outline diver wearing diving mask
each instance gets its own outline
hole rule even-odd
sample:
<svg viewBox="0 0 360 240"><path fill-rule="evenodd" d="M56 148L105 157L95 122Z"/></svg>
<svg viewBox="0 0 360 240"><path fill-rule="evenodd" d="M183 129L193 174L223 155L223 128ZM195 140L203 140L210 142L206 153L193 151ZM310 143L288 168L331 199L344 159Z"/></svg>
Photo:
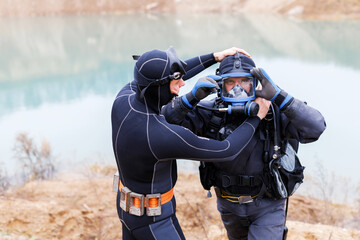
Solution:
<svg viewBox="0 0 360 240"><path fill-rule="evenodd" d="M257 116L259 109L258 103L254 102L257 83L257 79L252 76L250 70L255 67L255 63L248 57L239 53L237 53L229 58L225 58L216 72L216 75L212 75L206 76L217 82L219 86L217 103L215 107L210 107L205 104L199 104L197 107L216 112L227 112L228 115L236 115L240 114L248 116ZM187 106L191 107L193 106L189 105Z"/></svg>
<svg viewBox="0 0 360 240"><path fill-rule="evenodd" d="M170 104L163 107L162 112L168 122L186 127L199 136L220 140L230 135L236 127L243 125L247 119L264 110L261 103L258 107L257 102L266 100L269 104L265 109L268 114L260 123L248 144L233 162L211 163L203 163L199 166L201 183L207 191L214 185L217 198L217 206L227 232L229 239L285 239L285 200L290 194L284 197L278 197L271 187L275 181L265 172L273 158L285 155L286 143L292 144L296 152L298 143L308 143L316 141L320 136L326 127L325 121L320 112L288 94L277 86L270 78L263 69L256 67L252 59L242 54L227 57L222 61L215 75L207 76L217 82L220 88L217 92L217 97L213 99L200 101L196 106L186 103L187 94L176 99ZM260 82L262 88L256 88Z"/></svg>
<svg viewBox="0 0 360 240"><path fill-rule="evenodd" d="M245 56L237 52L231 59L229 58L225 59L220 65L219 69L217 71L217 79L222 81L221 85L221 99L226 102L232 103L234 105L238 104L243 105L247 102L255 99L255 95L256 79L251 75L250 71L255 65L251 58L241 56Z"/></svg>

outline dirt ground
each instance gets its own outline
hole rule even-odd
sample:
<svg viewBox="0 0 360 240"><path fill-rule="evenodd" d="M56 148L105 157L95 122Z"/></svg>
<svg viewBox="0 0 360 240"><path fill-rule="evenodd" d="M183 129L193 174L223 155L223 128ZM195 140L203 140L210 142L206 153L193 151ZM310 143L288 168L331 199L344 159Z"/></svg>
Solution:
<svg viewBox="0 0 360 240"><path fill-rule="evenodd" d="M56 179L40 182L36 181L30 182L19 188L9 190L5 195L0 197L0 240L76 239L95 240L106 240L121 239L121 225L117 216L115 204L116 194L112 192L112 175L114 168L96 166L81 174L60 175ZM360 230L347 229L324 224L335 224L340 225L358 218L359 210L343 205L327 203L307 197L293 196L291 199L287 225L289 229L288 239L298 240L303 239L360 239ZM198 179L195 175L180 175L175 190L175 194L177 201L177 216L187 239L207 239L212 240L227 239L226 234L217 211L215 197L209 199L205 197L206 193L202 188Z"/></svg>
<svg viewBox="0 0 360 240"><path fill-rule="evenodd" d="M195 1L191 0L138 0L136 1L122 0L37 0L14 0L10 1L0 1L0 16L17 16L50 15L76 14L109 13L123 14L124 13L172 13L176 14L191 13L195 14L202 13L240 13L244 12L251 13L272 13L292 16L292 17L312 19L360 19L360 0L257 0L222 0L218 1L206 0L199 0Z"/></svg>

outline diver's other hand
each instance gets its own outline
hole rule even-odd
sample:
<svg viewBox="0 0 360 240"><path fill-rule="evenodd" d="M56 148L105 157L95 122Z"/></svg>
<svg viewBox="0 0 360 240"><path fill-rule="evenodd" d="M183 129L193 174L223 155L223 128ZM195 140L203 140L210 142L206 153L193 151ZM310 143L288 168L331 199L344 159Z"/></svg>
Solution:
<svg viewBox="0 0 360 240"><path fill-rule="evenodd" d="M201 77L197 82L193 88L192 91L182 96L182 100L186 106L190 107L191 108L196 105L199 101L203 99L213 92L216 92L219 87L216 81L209 77Z"/></svg>
<svg viewBox="0 0 360 240"><path fill-rule="evenodd" d="M259 80L262 86L262 89L258 90L256 90L256 96L264 98L273 102L283 110L292 102L294 98L290 95L281 89L276 85L265 71L261 68L254 68L250 71L253 76Z"/></svg>
<svg viewBox="0 0 360 240"><path fill-rule="evenodd" d="M233 48L226 49L220 52L217 52L213 54L215 59L217 62L221 62L225 57L235 55L237 51L238 52L241 53L251 58L250 54L248 53L244 50L236 47L231 47Z"/></svg>
<svg viewBox="0 0 360 240"><path fill-rule="evenodd" d="M257 97L261 97L271 101L273 101L280 92L280 88L276 85L262 68L254 68L250 71L252 75L260 81L262 88L263 89L257 90L256 91L256 95Z"/></svg>
<svg viewBox="0 0 360 240"><path fill-rule="evenodd" d="M267 114L269 110L270 104L271 102L263 98L258 97L256 98L255 98L254 102L256 102L259 106L259 110L257 116L262 120Z"/></svg>

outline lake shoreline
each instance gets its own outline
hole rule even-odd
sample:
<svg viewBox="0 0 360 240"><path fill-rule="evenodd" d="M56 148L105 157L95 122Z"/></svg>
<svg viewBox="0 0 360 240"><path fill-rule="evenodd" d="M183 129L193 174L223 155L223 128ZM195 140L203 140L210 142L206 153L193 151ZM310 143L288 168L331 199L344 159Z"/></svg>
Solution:
<svg viewBox="0 0 360 240"><path fill-rule="evenodd" d="M179 14L188 13L192 14L207 13L222 13L226 14L231 13L239 14L248 13L256 13L277 14L295 18L317 20L331 20L360 19L360 1L332 0L321 0L317 1L307 0L296 0L292 1L286 0L271 0L264 1L259 0L243 1L244 0L219 1L211 2L211 4L206 0L193 1L187 0L176 0L172 1L160 0L148 2L144 1L110 0L79 0L75 1L65 0L59 0L55 2L51 0L43 0L36 4L30 0L16 0L12 1L4 1L0 2L0 17L40 16L57 15L101 14L155 14L162 13Z"/></svg>

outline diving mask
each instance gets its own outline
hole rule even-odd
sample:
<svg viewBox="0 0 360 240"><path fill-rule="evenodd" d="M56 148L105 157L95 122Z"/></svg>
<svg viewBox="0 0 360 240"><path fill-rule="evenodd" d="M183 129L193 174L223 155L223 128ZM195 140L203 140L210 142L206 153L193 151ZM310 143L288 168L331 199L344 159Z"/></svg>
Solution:
<svg viewBox="0 0 360 240"><path fill-rule="evenodd" d="M228 102L237 103L244 103L251 100L255 99L255 89L254 78L250 76L246 76L242 77L228 77L223 79L222 86L221 97L224 101Z"/></svg>

